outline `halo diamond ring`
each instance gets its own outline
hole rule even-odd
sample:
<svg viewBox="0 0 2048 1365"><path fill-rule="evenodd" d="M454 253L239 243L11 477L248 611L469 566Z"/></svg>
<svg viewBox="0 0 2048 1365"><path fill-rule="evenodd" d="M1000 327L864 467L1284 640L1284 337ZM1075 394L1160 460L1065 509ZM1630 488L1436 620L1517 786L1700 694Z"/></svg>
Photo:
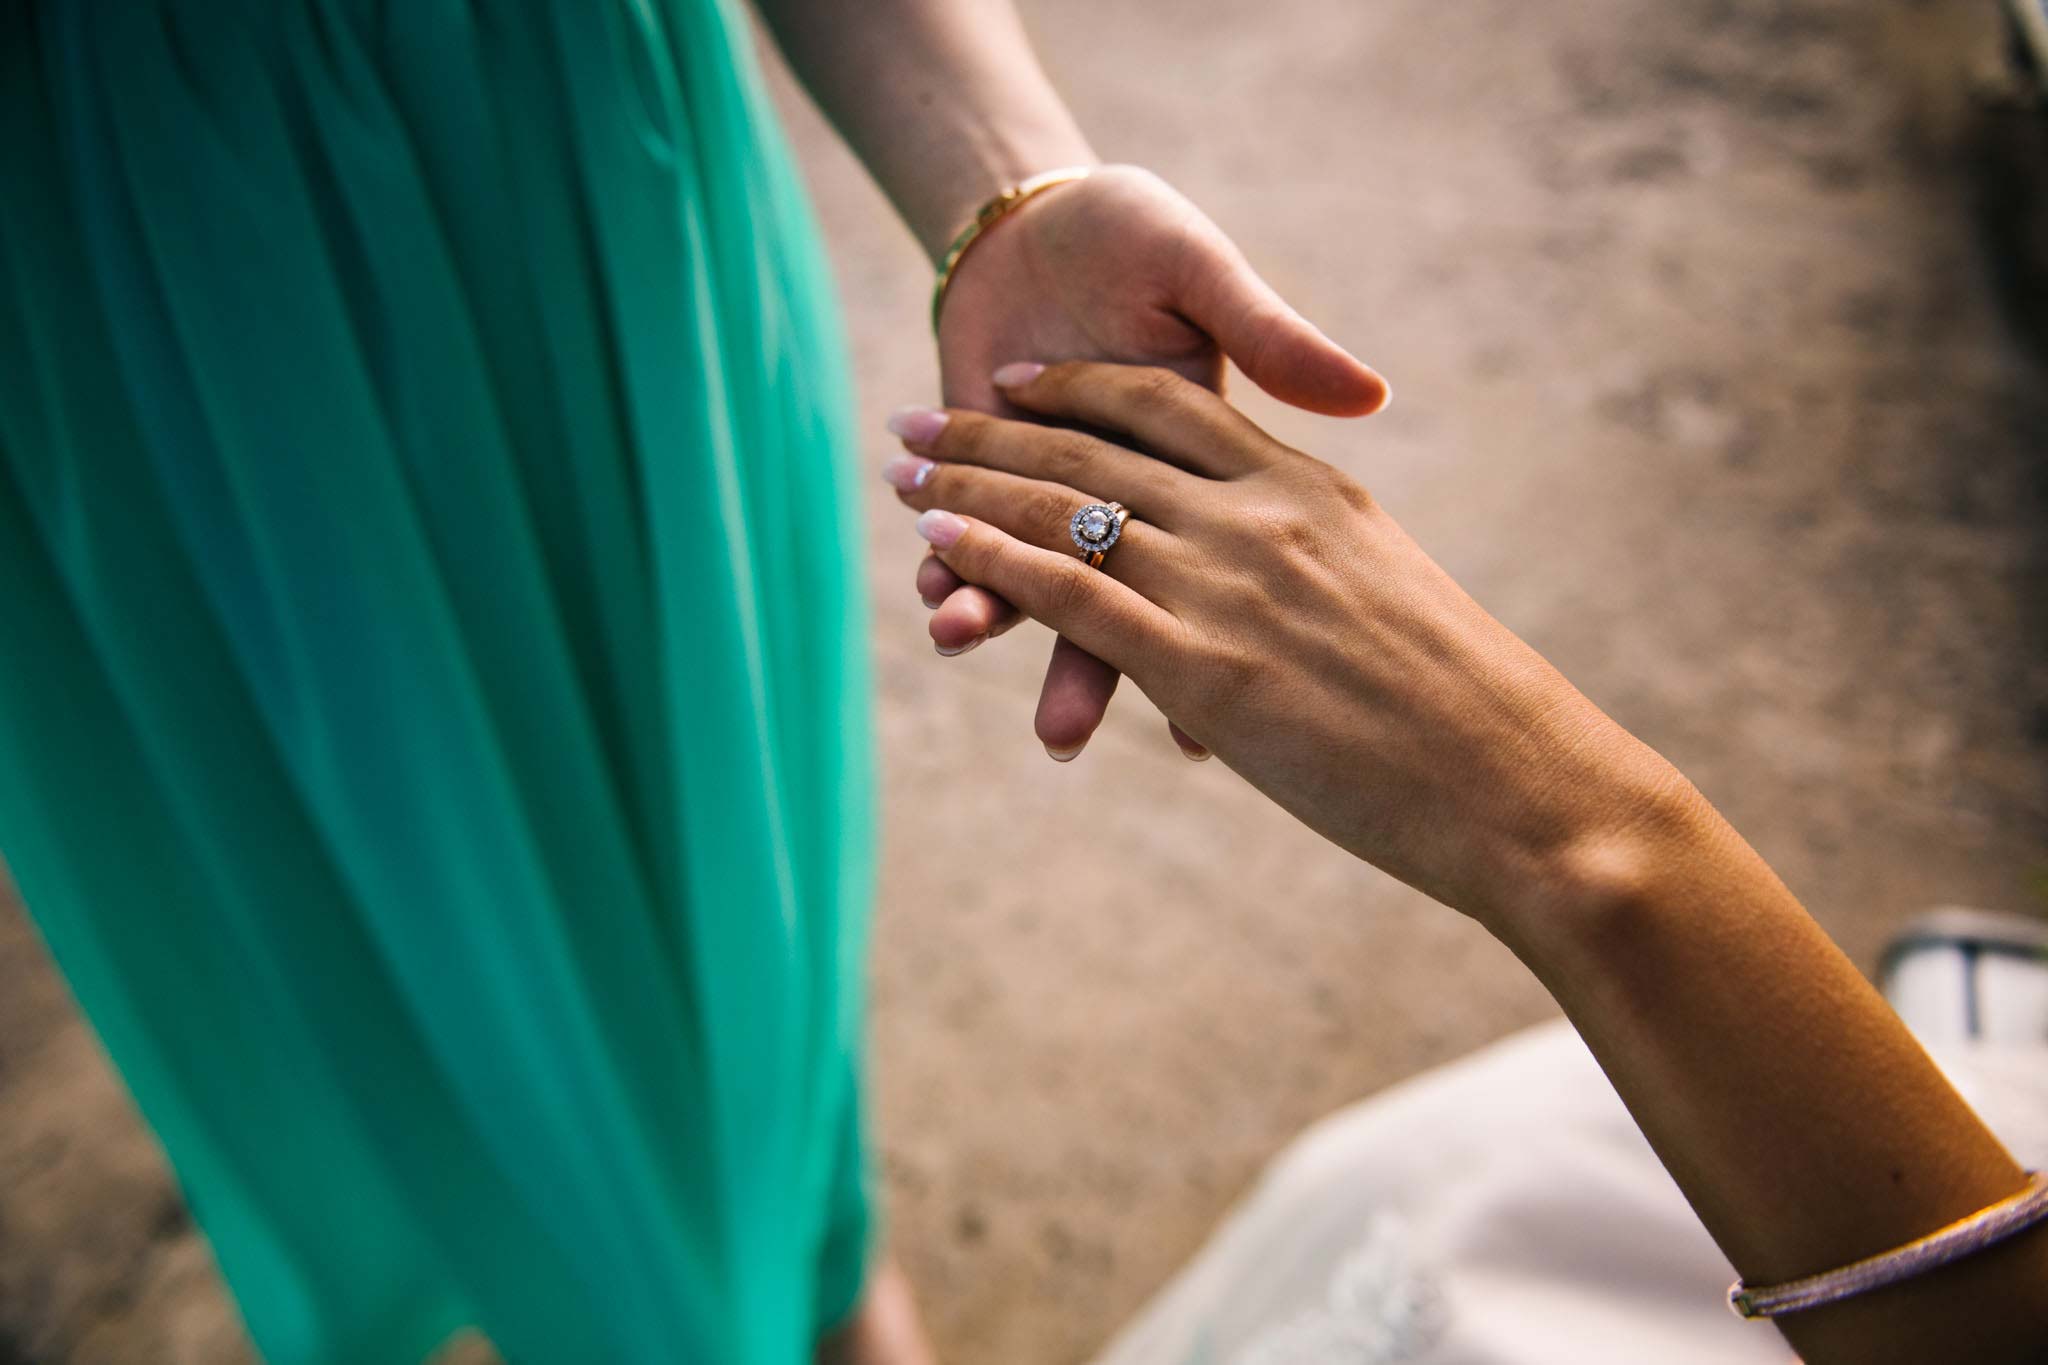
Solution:
<svg viewBox="0 0 2048 1365"><path fill-rule="evenodd" d="M1104 553L1117 543L1130 512L1120 503L1112 501L1107 503L1090 503L1076 511L1070 521L1069 534L1081 557L1093 566L1100 569Z"/></svg>

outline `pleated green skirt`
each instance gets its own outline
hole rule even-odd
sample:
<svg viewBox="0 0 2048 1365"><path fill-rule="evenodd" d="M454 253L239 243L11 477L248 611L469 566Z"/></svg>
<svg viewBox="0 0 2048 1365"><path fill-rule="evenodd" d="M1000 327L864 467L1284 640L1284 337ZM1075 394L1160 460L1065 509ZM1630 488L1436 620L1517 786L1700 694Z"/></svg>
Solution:
<svg viewBox="0 0 2048 1365"><path fill-rule="evenodd" d="M58 963L166 1150L260 1350L271 1362L413 1362L459 1325L478 1324L513 1362L796 1362L857 1296L868 1237L858 1047L872 815L863 603L848 471L848 380L817 235L763 93L744 22L727 0L49 0L0 6L0 850Z"/></svg>

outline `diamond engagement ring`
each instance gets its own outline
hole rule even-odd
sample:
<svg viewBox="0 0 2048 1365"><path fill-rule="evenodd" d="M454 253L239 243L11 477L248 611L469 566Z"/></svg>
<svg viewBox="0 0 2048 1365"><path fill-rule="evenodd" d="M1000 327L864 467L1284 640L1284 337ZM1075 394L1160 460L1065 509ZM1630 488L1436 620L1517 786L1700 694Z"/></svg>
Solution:
<svg viewBox="0 0 2048 1365"><path fill-rule="evenodd" d="M1069 534L1081 557L1096 569L1101 568L1105 553L1117 542L1130 513L1121 503L1112 501L1107 503L1091 503L1079 509L1070 520Z"/></svg>

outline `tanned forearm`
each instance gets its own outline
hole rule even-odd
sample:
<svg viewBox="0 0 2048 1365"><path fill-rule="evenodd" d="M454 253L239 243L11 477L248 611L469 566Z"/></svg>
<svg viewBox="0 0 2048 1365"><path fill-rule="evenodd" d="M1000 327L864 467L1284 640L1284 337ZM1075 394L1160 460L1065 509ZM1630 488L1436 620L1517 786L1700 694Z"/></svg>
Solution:
<svg viewBox="0 0 2048 1365"><path fill-rule="evenodd" d="M1750 847L1681 779L1616 730L1612 773L1632 773L1646 797L1606 806L1648 812L1619 831L1592 835L1568 847L1557 888L1492 925L1559 1000L1710 1232L1750 1284L1776 1284L1890 1249L2019 1191L2025 1174L1945 1080L1893 1012ZM2048 1237L2026 1233L2009 1244L1894 1288L1778 1320L1793 1344L1812 1361L2038 1360L2048 1316Z"/></svg>
<svg viewBox="0 0 2048 1365"><path fill-rule="evenodd" d="M934 261L981 203L1009 184L1050 168L1095 162L1095 154L1040 68L1010 0L756 0L759 8L800 80L884 190L926 253Z"/></svg>

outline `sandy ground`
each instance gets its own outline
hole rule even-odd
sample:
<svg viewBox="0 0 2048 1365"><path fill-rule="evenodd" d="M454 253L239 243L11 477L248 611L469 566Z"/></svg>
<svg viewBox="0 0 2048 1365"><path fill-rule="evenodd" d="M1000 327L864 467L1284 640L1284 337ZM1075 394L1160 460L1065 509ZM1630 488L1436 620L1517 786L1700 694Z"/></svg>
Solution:
<svg viewBox="0 0 2048 1365"><path fill-rule="evenodd" d="M2048 663L2042 539L2048 396L2010 316L1999 207L2026 184L1985 154L1987 118L1963 93L1992 52L1981 3L1855 5L1824 0L1286 1L1119 5L1032 0L1024 7L1052 72L1107 155L1152 166L1205 205L1285 294L1394 378L1394 407L1351 426L1245 401L1285 437L1350 469L1489 607L1700 783L1863 963L1904 916L1942 900L2039 910L2048 900ZM889 821L874 983L877 1084L895 1239L949 1360L1080 1362L1191 1250L1264 1159L1313 1116L1552 1013L1520 967L1472 926L1292 826L1219 765L1185 764L1142 699L1128 693L1081 762L1049 763L1028 728L1047 637L1035 626L954 662L931 654L909 578L920 548L879 481L870 494ZM0 1361L213 1362L243 1358L236 1325L164 1171L15 908L0 910ZM888 408L934 395L921 260L814 113L786 99L834 246L860 366L872 464Z"/></svg>

